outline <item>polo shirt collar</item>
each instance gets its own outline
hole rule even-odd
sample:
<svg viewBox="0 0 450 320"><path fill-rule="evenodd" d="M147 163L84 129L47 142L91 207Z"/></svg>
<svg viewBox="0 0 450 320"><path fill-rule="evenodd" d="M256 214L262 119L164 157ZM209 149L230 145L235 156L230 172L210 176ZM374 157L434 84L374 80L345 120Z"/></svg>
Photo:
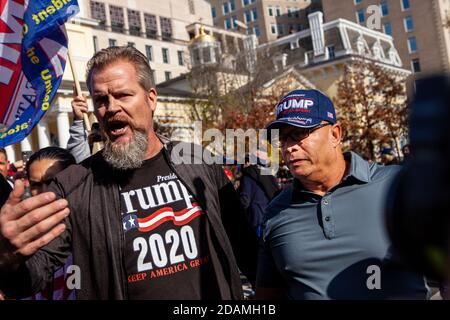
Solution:
<svg viewBox="0 0 450 320"><path fill-rule="evenodd" d="M350 161L350 169L348 175L342 180L346 180L350 177L353 177L361 182L366 183L370 182L370 164L362 158L357 154L353 152L347 152L343 154L346 161Z"/></svg>
<svg viewBox="0 0 450 320"><path fill-rule="evenodd" d="M343 154L346 161L350 161L350 169L347 175L343 178L342 182L347 181L351 178L353 178L363 183L367 183L370 182L370 164L362 158L357 154L353 152L347 152ZM315 194L304 189L302 184L298 179L294 179L294 192L308 193Z"/></svg>

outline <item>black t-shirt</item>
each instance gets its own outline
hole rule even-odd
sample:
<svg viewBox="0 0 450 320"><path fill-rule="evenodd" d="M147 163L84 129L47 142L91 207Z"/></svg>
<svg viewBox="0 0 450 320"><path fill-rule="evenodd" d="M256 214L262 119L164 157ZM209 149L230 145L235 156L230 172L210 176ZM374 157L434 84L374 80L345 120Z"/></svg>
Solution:
<svg viewBox="0 0 450 320"><path fill-rule="evenodd" d="M209 223L202 209L184 185L170 168L161 151L158 155L146 161L142 167L131 172L127 179L121 186L121 196L122 220L126 242L125 257L129 294L130 299L221 299L217 277L222 275L216 275L211 260L211 255L213 248L209 234Z"/></svg>

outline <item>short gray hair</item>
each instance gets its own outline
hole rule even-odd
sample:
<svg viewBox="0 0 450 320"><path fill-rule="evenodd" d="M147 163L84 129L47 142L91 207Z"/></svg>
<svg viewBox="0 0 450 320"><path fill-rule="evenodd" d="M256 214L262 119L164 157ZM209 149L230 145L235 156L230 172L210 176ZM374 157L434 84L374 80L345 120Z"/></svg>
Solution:
<svg viewBox="0 0 450 320"><path fill-rule="evenodd" d="M91 80L93 72L101 70L115 62L120 61L129 61L135 68L139 84L144 90L148 91L152 88L155 88L152 75L152 70L149 64L147 57L137 49L131 46L112 46L114 47L109 47L98 52L90 59L87 65L86 81L90 92L91 90Z"/></svg>

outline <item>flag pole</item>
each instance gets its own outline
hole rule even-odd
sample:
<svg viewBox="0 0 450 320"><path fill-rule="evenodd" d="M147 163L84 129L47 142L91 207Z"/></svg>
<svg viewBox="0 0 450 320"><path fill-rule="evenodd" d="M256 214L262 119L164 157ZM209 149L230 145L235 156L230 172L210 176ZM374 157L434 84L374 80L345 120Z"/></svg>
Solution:
<svg viewBox="0 0 450 320"><path fill-rule="evenodd" d="M76 93L77 96L81 96L82 94L81 87L78 78L76 70L73 63L70 51L70 49L69 48L67 53L69 62L72 72L74 83L75 83ZM87 113L84 113L83 111L83 118L85 127L88 132L91 130L90 123Z"/></svg>

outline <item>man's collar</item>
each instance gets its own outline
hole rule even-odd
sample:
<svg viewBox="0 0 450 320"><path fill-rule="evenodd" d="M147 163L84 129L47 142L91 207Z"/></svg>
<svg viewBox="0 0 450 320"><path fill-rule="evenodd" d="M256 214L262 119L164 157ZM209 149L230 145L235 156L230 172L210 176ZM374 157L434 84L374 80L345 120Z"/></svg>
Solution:
<svg viewBox="0 0 450 320"><path fill-rule="evenodd" d="M347 152L343 154L345 160L349 165L349 170L346 176L344 176L341 183L349 180L347 179L353 178L363 183L367 183L370 182L370 172L369 163L362 158L357 154L353 152ZM310 191L307 191L299 180L295 178L293 184L294 182L294 190L310 193Z"/></svg>
<svg viewBox="0 0 450 320"><path fill-rule="evenodd" d="M344 177L343 181L348 179L349 177L353 177L361 182L366 183L370 182L370 172L369 163L363 159L357 154L353 152L344 152L344 158L347 163L349 163L350 167L348 174Z"/></svg>

